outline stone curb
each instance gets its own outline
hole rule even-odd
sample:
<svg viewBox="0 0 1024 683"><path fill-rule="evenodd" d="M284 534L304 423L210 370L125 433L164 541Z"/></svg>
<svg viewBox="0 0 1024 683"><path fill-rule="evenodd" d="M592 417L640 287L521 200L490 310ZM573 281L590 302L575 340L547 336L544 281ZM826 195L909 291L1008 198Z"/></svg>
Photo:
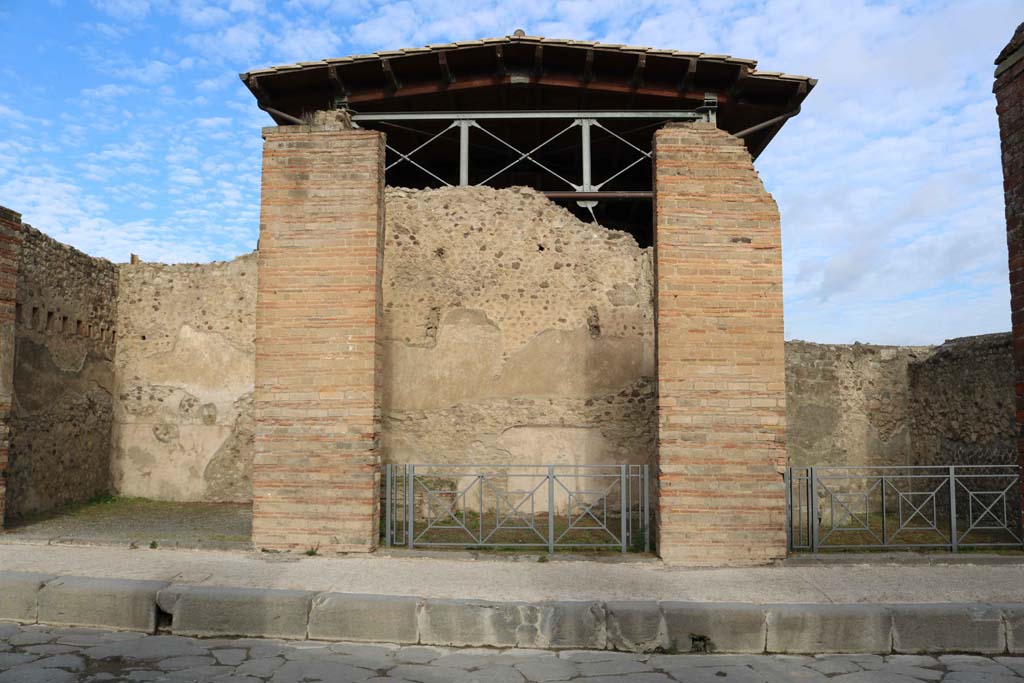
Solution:
<svg viewBox="0 0 1024 683"><path fill-rule="evenodd" d="M94 627L202 637L258 637L379 642L449 646L619 650L628 652L815 653L933 653L1024 654L1024 604L943 603L939 604L777 604L616 601L603 602L549 601L533 603L423 598L412 596L367 595L289 590L170 585L164 582L90 578L0 571L0 621Z"/></svg>

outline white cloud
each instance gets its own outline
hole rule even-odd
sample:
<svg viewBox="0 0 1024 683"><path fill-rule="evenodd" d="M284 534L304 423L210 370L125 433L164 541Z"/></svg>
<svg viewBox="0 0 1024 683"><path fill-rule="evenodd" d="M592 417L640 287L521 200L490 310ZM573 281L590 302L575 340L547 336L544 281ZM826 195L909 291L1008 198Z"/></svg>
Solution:
<svg viewBox="0 0 1024 683"><path fill-rule="evenodd" d="M264 46L266 31L256 20L246 20L215 31L193 33L185 36L184 41L193 49L209 57L237 64L256 62Z"/></svg>
<svg viewBox="0 0 1024 683"><path fill-rule="evenodd" d="M106 84L95 88L85 89L80 92L82 96L88 98L104 99L120 97L137 92L137 88L128 85L120 84Z"/></svg>
<svg viewBox="0 0 1024 683"><path fill-rule="evenodd" d="M148 85L156 85L166 81L174 74L175 66L159 60L150 60L141 64L125 66L114 69L114 74L126 79Z"/></svg>
<svg viewBox="0 0 1024 683"><path fill-rule="evenodd" d="M107 14L115 20L127 22L136 22L145 19L150 10L151 4L148 0L93 0L93 4L99 9Z"/></svg>
<svg viewBox="0 0 1024 683"><path fill-rule="evenodd" d="M292 62L317 60L329 56L336 56L342 39L330 28L300 27L285 27L271 40L275 51L283 60Z"/></svg>
<svg viewBox="0 0 1024 683"><path fill-rule="evenodd" d="M195 125L203 129L223 128L231 124L232 120L230 117L208 117L206 118L200 118L195 120Z"/></svg>
<svg viewBox="0 0 1024 683"><path fill-rule="evenodd" d="M179 15L185 23L201 27L208 27L227 22L231 17L230 12L222 7L210 3L205 0L180 0L177 10Z"/></svg>

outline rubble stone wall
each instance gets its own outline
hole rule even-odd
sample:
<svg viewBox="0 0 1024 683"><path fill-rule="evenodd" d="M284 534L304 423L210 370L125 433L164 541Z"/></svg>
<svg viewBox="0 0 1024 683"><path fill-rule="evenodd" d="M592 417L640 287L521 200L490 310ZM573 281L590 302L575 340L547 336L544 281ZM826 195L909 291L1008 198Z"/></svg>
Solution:
<svg viewBox="0 0 1024 683"><path fill-rule="evenodd" d="M911 400L911 437L914 463L919 465L982 464L1016 464L1016 440L1013 343L1010 332L949 340L924 357L910 363L909 381Z"/></svg>
<svg viewBox="0 0 1024 683"><path fill-rule="evenodd" d="M7 472L6 513L8 519L44 511L67 504L86 500L110 492L111 431L113 416L114 355L116 339L117 266L105 260L92 258L24 224L17 280L12 409L10 419L10 448Z"/></svg>
<svg viewBox="0 0 1024 683"><path fill-rule="evenodd" d="M909 384L909 366L913 361L930 353L931 347L880 346L863 344L839 345L791 341L786 343L786 379L788 436L787 451L789 464L795 466L826 465L880 465L911 464L911 435L912 397Z"/></svg>
<svg viewBox="0 0 1024 683"><path fill-rule="evenodd" d="M1008 332L949 340L938 346L823 345L800 341L787 341L787 415L789 428L788 457L790 465L906 465L1013 464L1015 435L1012 339Z"/></svg>
<svg viewBox="0 0 1024 683"><path fill-rule="evenodd" d="M648 462L653 450L654 389L651 251L639 248L630 235L584 222L531 189L449 188L423 191L388 189L383 289L385 346L383 454L389 462L434 462L591 464Z"/></svg>

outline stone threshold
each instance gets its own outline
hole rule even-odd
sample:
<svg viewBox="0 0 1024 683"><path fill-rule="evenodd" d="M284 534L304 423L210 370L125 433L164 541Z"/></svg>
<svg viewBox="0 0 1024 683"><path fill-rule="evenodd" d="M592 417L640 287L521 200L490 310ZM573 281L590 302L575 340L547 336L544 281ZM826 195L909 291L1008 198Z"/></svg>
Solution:
<svg viewBox="0 0 1024 683"><path fill-rule="evenodd" d="M382 642L463 647L614 650L623 652L816 654L827 653L913 654L930 653L1024 654L1024 604L947 603L873 604L759 604L730 602L580 601L502 602L252 588L174 585L167 582L51 575L25 572L0 572L0 620L20 623L92 627L198 637L260 637L319 641Z"/></svg>

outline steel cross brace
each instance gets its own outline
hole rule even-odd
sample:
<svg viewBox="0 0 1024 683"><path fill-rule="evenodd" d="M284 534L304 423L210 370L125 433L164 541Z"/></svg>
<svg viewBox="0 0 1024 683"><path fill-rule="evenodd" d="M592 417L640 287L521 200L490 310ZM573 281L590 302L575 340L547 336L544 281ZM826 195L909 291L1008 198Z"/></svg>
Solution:
<svg viewBox="0 0 1024 683"><path fill-rule="evenodd" d="M638 147L601 123L599 119L714 120L714 107L706 107L696 111L562 111L456 112L408 112L353 114L353 122L378 122L446 120L451 123L406 154L390 145L386 147L400 157L385 168L389 169L404 161L409 162L447 187L453 184L411 158L415 154L454 128L459 129L459 186L469 186L470 154L470 129L476 128L514 152L518 157L474 186L482 186L522 161L529 161L570 187L577 193L587 193L599 191L610 182L646 159L651 158L651 152ZM498 119L569 119L571 123L531 149L524 152L481 125L479 121ZM581 183L577 184L567 179L535 158L535 153L577 125L581 131ZM593 183L591 136L591 129L594 125L636 151L639 157L599 183ZM579 206L592 209L597 201L578 201Z"/></svg>

